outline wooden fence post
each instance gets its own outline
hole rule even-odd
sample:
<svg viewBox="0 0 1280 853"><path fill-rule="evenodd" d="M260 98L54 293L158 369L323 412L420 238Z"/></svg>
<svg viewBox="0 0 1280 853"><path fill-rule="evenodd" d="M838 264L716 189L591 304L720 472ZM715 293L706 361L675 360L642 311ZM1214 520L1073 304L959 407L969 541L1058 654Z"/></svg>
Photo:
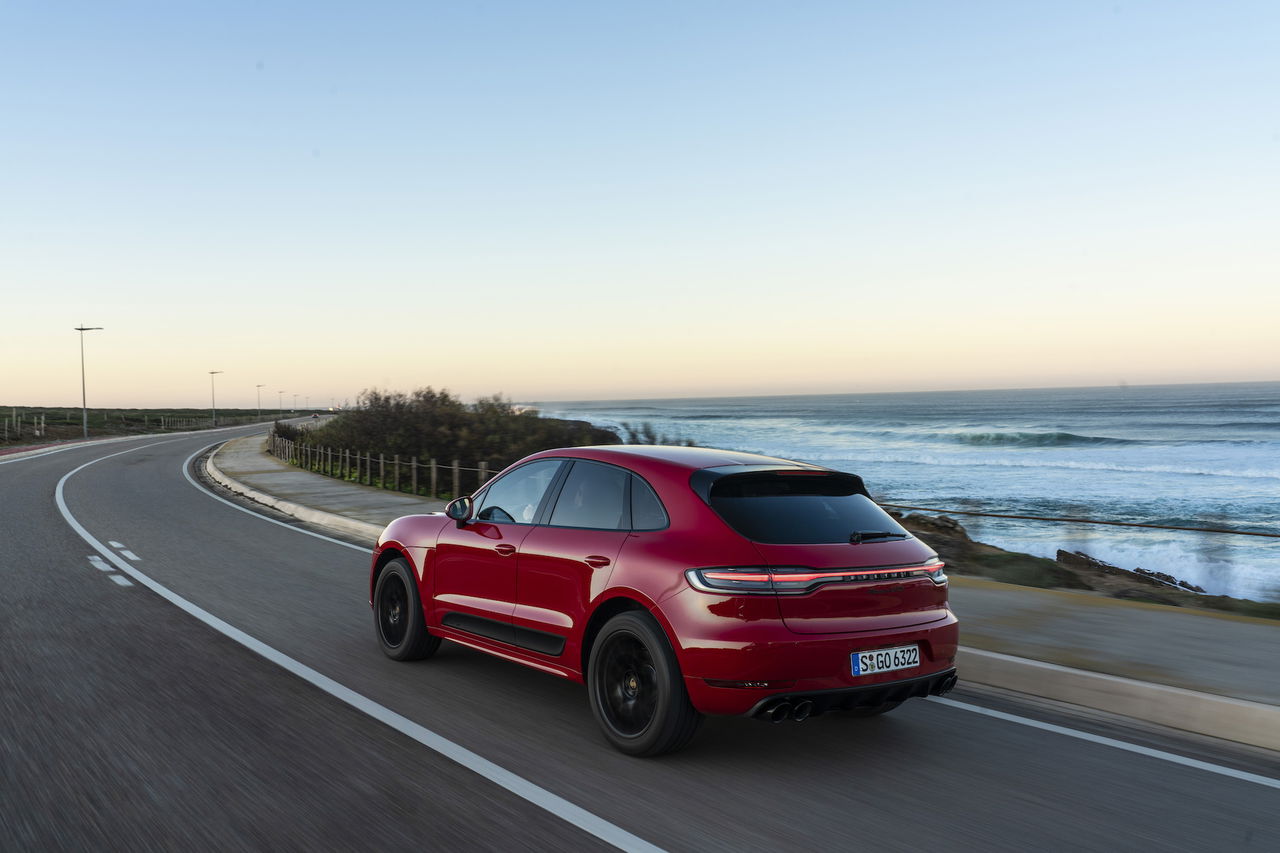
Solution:
<svg viewBox="0 0 1280 853"><path fill-rule="evenodd" d="M478 474L477 491L487 482L488 474L487 460L483 460L478 463Z"/></svg>
<svg viewBox="0 0 1280 853"><path fill-rule="evenodd" d="M381 453L379 455L379 470L378 468L379 484L379 488L387 488L386 484L385 461L385 454Z"/></svg>
<svg viewBox="0 0 1280 853"><path fill-rule="evenodd" d="M411 484L412 492L415 497L418 496L418 464L417 457L413 456L410 463L411 467Z"/></svg>
<svg viewBox="0 0 1280 853"><path fill-rule="evenodd" d="M438 470L435 458L430 458L429 463L429 474L431 494L432 499L438 499Z"/></svg>
<svg viewBox="0 0 1280 853"><path fill-rule="evenodd" d="M400 491L400 458L398 453L394 454L393 469L394 490L398 492Z"/></svg>
<svg viewBox="0 0 1280 853"><path fill-rule="evenodd" d="M461 483L460 482L460 464L459 460L455 459L452 466L452 475L453 495L454 499L460 496Z"/></svg>

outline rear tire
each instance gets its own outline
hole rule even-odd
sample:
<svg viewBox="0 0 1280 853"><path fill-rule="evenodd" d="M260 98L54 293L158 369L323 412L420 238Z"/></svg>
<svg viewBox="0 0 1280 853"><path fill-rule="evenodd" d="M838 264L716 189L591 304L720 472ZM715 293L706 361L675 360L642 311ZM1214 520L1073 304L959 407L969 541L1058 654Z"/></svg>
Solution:
<svg viewBox="0 0 1280 853"><path fill-rule="evenodd" d="M441 639L428 633L417 587L412 571L404 559L396 558L384 566L375 585L373 607L376 634L384 654L397 661L419 660L430 657L440 645Z"/></svg>
<svg viewBox="0 0 1280 853"><path fill-rule="evenodd" d="M587 683L591 709L606 739L619 751L634 756L654 756L675 751L686 746L696 732L702 717L690 703L675 656L662 630L648 614L630 610L615 616L603 626L592 647L588 664Z"/></svg>

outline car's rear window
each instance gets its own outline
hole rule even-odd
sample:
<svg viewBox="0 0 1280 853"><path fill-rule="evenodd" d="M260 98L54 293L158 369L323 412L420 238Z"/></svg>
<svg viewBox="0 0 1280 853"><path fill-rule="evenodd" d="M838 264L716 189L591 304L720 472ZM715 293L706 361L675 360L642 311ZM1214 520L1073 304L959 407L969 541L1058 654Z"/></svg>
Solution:
<svg viewBox="0 0 1280 853"><path fill-rule="evenodd" d="M710 500L711 507L740 534L754 541L771 544L812 544L847 543L854 534L881 533L907 534L898 523L864 494L859 478L839 474L782 472L732 475L721 478L711 487Z"/></svg>

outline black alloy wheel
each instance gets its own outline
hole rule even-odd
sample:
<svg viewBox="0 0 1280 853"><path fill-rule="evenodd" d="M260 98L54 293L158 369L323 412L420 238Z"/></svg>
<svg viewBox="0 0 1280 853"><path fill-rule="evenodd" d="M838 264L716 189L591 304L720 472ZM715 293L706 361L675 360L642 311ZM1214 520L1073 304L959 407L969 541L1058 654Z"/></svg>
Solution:
<svg viewBox="0 0 1280 853"><path fill-rule="evenodd" d="M603 627L592 646L588 667L588 685L591 708L607 740L623 753L640 756L653 756L679 749L686 745L697 730L702 717L690 704L674 654L661 629L647 613L629 611L614 617Z"/></svg>
<svg viewBox="0 0 1280 853"><path fill-rule="evenodd" d="M433 654L441 642L440 638L428 633L415 581L411 569L403 559L397 558L387 563L379 574L374 593L374 613L376 632L383 651L390 658L401 661L423 659Z"/></svg>
<svg viewBox="0 0 1280 853"><path fill-rule="evenodd" d="M633 737L643 732L654 717L658 695L657 675L648 651L641 640L630 633L619 632L612 635L601 652L603 671L600 675L606 716L613 728L624 736Z"/></svg>

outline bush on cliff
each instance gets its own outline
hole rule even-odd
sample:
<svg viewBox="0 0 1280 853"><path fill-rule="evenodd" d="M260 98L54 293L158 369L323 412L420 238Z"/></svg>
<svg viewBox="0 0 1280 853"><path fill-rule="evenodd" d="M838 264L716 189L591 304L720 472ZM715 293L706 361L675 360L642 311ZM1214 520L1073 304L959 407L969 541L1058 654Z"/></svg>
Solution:
<svg viewBox="0 0 1280 853"><path fill-rule="evenodd" d="M433 458L446 463L458 458L466 466L485 460L492 469L499 469L531 453L557 447L620 443L616 433L584 422L540 417L535 410L519 409L497 394L468 405L447 391L428 387L409 393L368 390L361 395L359 408L343 413L314 429L298 431L302 443L391 456Z"/></svg>

